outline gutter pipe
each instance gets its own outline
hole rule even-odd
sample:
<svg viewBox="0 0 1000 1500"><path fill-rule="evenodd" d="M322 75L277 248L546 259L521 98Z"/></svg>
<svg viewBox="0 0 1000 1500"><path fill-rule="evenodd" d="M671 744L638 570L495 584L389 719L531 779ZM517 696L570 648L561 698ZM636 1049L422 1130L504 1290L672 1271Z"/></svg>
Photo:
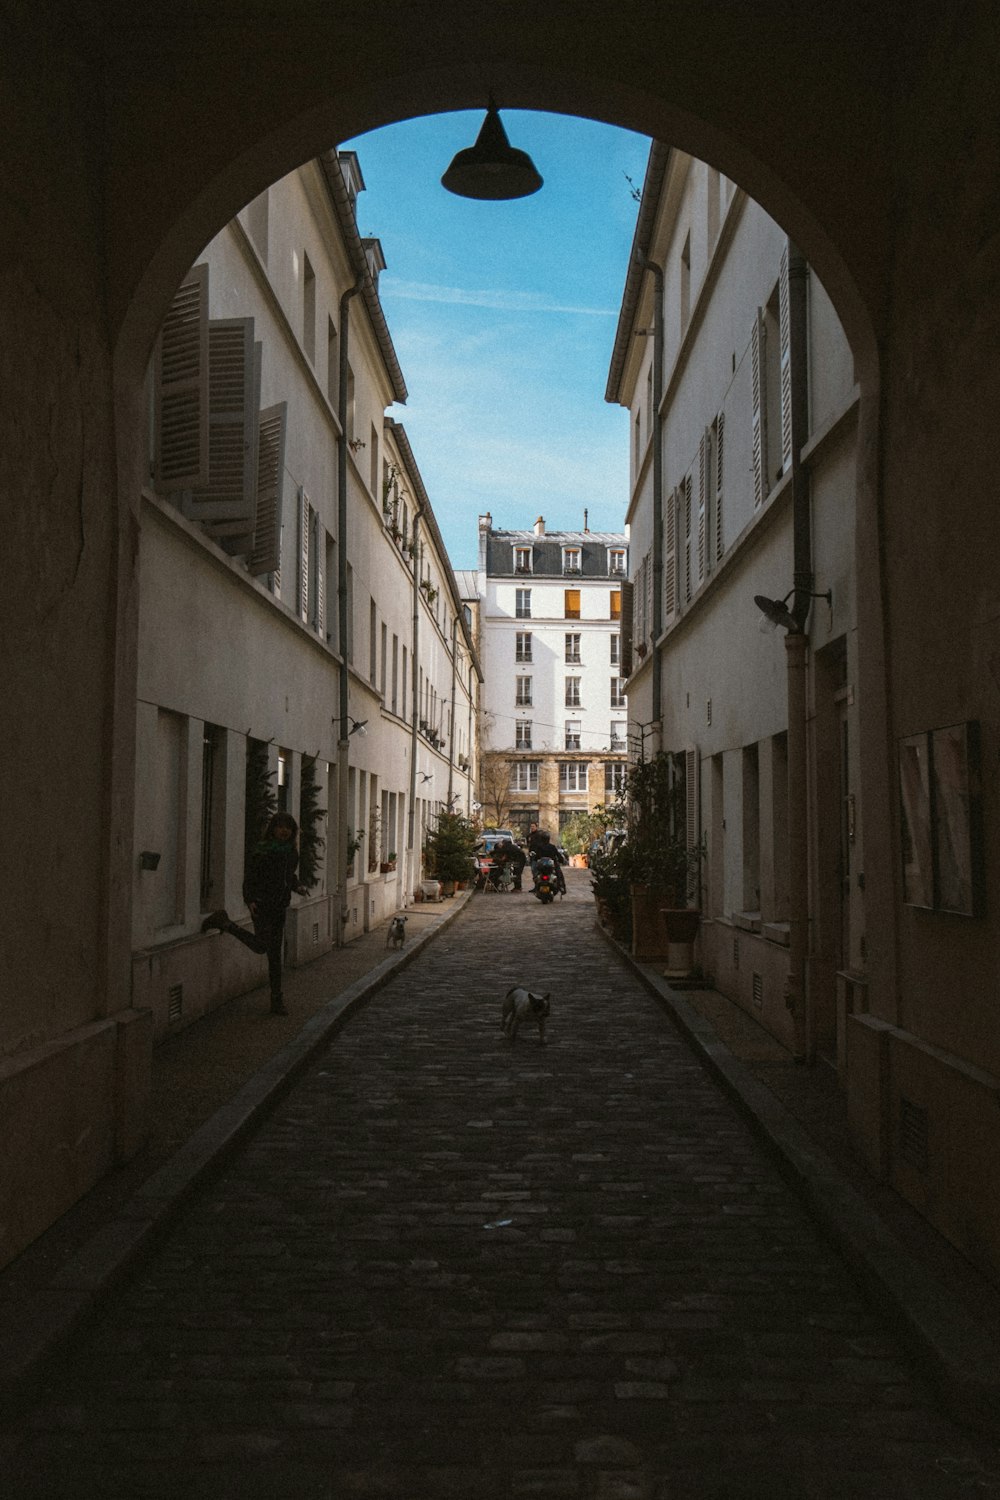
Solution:
<svg viewBox="0 0 1000 1500"><path fill-rule="evenodd" d="M340 658L339 692L337 872L338 908L336 930L337 947L344 947L348 916L347 881L349 758L349 680L348 657L349 633L347 580L347 543L348 521L347 488L347 386L350 319L350 303L363 289L364 282L360 277L358 282L342 294L339 305L340 321L338 388L338 418L340 425L337 460L338 516L338 643Z"/></svg>

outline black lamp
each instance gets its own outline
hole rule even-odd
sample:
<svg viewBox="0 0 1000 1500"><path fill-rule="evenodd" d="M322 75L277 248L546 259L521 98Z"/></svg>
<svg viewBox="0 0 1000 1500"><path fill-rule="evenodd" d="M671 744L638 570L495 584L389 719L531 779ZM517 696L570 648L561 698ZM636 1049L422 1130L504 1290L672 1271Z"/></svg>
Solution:
<svg viewBox="0 0 1000 1500"><path fill-rule="evenodd" d="M480 200L507 200L531 195L543 185L543 180L526 152L511 147L492 96L475 146L458 151L441 179L442 186L457 195Z"/></svg>
<svg viewBox="0 0 1000 1500"><path fill-rule="evenodd" d="M772 630L780 626L791 634L803 634L803 627L787 607L787 601L798 591L794 588L782 599L774 599L761 595L754 595L754 603L761 610L764 617L761 623L761 630ZM809 599L824 598L832 606L832 591L828 590L824 593L808 593Z"/></svg>

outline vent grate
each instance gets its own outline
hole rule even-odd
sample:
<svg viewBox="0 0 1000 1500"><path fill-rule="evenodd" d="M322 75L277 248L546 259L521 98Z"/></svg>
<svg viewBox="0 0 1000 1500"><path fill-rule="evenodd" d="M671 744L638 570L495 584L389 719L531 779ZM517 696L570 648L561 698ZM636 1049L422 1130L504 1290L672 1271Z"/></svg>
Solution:
<svg viewBox="0 0 1000 1500"><path fill-rule="evenodd" d="M313 943L318 944L320 940L320 926L318 922L313 924Z"/></svg>
<svg viewBox="0 0 1000 1500"><path fill-rule="evenodd" d="M740 951L740 944L738 935L733 937L733 965L735 969L739 969Z"/></svg>
<svg viewBox="0 0 1000 1500"><path fill-rule="evenodd" d="M178 983L168 988L167 997L167 1016L168 1024L174 1024L181 1019L183 1005L183 983Z"/></svg>
<svg viewBox="0 0 1000 1500"><path fill-rule="evenodd" d="M762 1009L763 999L763 983L762 976L758 973L753 973L752 978L752 998L754 1006L759 1009Z"/></svg>
<svg viewBox="0 0 1000 1500"><path fill-rule="evenodd" d="M927 1171L928 1163L928 1110L901 1096L900 1101L900 1158L922 1173Z"/></svg>

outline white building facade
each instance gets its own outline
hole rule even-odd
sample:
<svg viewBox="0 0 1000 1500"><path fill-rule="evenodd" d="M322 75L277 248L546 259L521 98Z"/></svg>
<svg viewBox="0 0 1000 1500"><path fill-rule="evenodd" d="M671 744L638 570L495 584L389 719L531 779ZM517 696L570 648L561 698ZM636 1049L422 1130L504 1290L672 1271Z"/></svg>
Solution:
<svg viewBox="0 0 1000 1500"><path fill-rule="evenodd" d="M857 772L858 716L854 550L856 393L850 349L824 290L781 230L754 202L706 164L654 144L650 158L608 383L608 399L628 406L631 416L631 581L628 698L630 723L655 726L645 747L682 753L687 767L686 814L690 841L703 840L698 957L717 988L737 1001L800 1056L827 1056L845 1070L847 1014L864 1007L865 962L863 834ZM783 625L769 633L757 596L785 604Z"/></svg>
<svg viewBox="0 0 1000 1500"><path fill-rule="evenodd" d="M628 537L623 533L547 532L541 516L530 530L497 530L488 514L479 519L480 632L484 675L482 757L509 762L509 817L523 832L535 821L555 835L571 816L611 799L621 782L627 751L625 689L620 663L622 585L628 574Z"/></svg>

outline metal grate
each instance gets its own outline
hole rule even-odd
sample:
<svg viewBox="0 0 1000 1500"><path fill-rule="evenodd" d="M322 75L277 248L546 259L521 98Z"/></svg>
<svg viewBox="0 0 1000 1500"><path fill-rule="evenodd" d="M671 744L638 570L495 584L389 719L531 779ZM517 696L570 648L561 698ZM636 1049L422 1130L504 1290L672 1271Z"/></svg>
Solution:
<svg viewBox="0 0 1000 1500"><path fill-rule="evenodd" d="M739 969L740 947L738 935L733 937L733 967Z"/></svg>
<svg viewBox="0 0 1000 1500"><path fill-rule="evenodd" d="M928 1110L901 1096L900 1101L900 1158L920 1172L926 1172L928 1165Z"/></svg>
<svg viewBox="0 0 1000 1500"><path fill-rule="evenodd" d="M761 1009L763 1001L763 985L762 976L758 973L753 973L752 978L752 997L753 1003L756 1008Z"/></svg>
<svg viewBox="0 0 1000 1500"><path fill-rule="evenodd" d="M318 922L313 924L313 943L318 945L320 938L320 927Z"/></svg>
<svg viewBox="0 0 1000 1500"><path fill-rule="evenodd" d="M179 983L169 987L167 994L167 1016L168 1024L173 1024L180 1020L183 1007L183 984Z"/></svg>

